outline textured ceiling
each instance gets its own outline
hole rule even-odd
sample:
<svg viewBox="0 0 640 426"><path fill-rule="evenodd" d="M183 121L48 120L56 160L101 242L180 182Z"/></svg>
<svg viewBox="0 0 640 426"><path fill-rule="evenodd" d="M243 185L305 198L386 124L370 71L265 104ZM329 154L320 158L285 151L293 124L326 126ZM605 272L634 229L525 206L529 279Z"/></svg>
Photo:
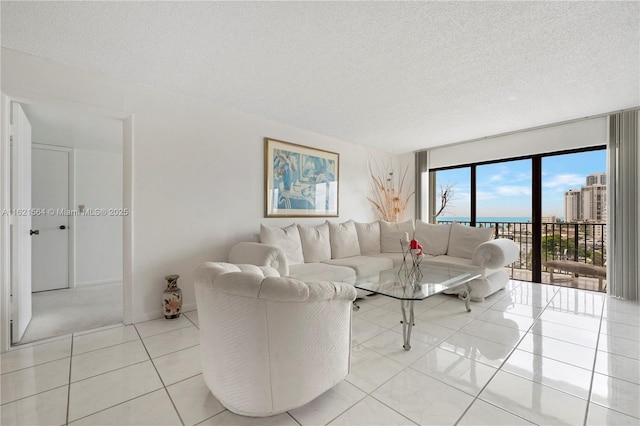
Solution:
<svg viewBox="0 0 640 426"><path fill-rule="evenodd" d="M90 70L172 91L324 134L398 153L632 107L640 106L640 2L11 2L1 1L1 46Z"/></svg>

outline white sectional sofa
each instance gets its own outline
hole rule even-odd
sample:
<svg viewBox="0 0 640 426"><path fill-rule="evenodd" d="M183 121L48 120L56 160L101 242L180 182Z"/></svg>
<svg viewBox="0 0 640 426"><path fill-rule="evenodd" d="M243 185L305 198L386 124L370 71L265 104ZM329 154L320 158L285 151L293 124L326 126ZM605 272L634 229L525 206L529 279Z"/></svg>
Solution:
<svg viewBox="0 0 640 426"><path fill-rule="evenodd" d="M315 226L295 224L282 228L278 228L261 225L260 242L242 242L235 245L229 253L229 262L273 267L283 276L306 281L318 280L344 282L354 284L356 280L375 276L381 271L400 265L402 261L402 251L400 240L404 240L406 233L422 245L425 256L422 265L449 266L480 273L480 277L470 282L471 300L479 301L505 287L509 279L504 267L515 261L519 254L518 246L510 239L494 239L494 228L476 228L461 225L457 223L442 225L430 224L411 220L399 223L384 222L360 223L351 220L341 223L326 222Z"/></svg>

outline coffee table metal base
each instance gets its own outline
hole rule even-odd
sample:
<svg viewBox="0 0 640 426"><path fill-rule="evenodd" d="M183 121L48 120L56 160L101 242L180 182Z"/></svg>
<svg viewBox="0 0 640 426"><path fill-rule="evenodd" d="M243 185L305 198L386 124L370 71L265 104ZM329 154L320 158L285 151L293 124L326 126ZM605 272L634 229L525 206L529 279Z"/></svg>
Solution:
<svg viewBox="0 0 640 426"><path fill-rule="evenodd" d="M411 348L410 344L412 327L415 326L414 317L414 300L400 300L403 319L401 322L403 326L403 348L408 352ZM458 297L465 301L465 307L467 312L471 312L470 301L470 295L471 289L469 285L465 283L465 288L461 294Z"/></svg>

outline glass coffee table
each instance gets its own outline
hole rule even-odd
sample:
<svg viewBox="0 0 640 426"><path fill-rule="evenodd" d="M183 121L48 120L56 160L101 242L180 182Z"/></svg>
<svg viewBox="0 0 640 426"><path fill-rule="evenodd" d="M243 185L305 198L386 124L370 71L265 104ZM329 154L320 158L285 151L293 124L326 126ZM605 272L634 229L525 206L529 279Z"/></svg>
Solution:
<svg viewBox="0 0 640 426"><path fill-rule="evenodd" d="M398 267L380 272L378 276L362 278L357 280L355 288L400 300L402 312L403 336L404 341L403 348L407 351L411 349L410 342L412 328L414 324L414 302L425 299L434 295L461 287L459 296L465 303L466 310L470 313L470 288L468 283L472 280L479 277L479 273L466 271L458 269L438 266L420 265L420 274L415 278L408 278L404 270Z"/></svg>

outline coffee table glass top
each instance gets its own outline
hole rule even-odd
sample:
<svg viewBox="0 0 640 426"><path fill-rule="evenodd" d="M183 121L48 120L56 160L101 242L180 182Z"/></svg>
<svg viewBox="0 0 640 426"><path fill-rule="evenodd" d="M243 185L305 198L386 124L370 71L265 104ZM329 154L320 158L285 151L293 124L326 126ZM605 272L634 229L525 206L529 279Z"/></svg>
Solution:
<svg viewBox="0 0 640 426"><path fill-rule="evenodd" d="M420 265L422 276L415 284L411 284L406 278L404 270L399 273L400 267L395 267L391 269L380 272L378 276L362 278L357 280L355 287L359 289L386 296L402 300L421 300L442 292L448 289L452 289L479 277L480 273L466 271L454 268L426 265Z"/></svg>

